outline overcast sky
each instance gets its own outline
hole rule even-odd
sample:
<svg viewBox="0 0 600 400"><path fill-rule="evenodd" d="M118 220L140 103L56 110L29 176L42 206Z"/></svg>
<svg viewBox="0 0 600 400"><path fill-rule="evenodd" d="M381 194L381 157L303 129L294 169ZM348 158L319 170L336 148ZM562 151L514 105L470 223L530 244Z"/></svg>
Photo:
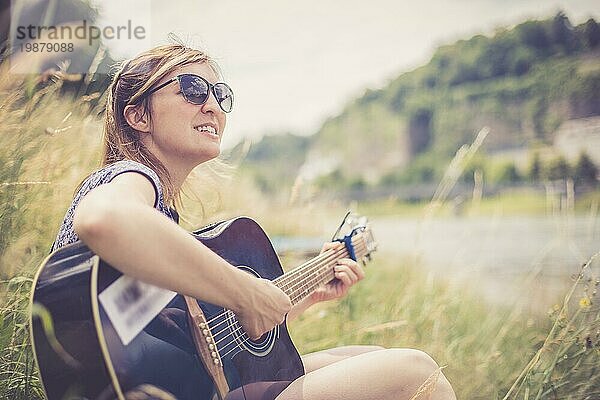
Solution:
<svg viewBox="0 0 600 400"><path fill-rule="evenodd" d="M381 87L400 74L428 62L436 47L481 33L492 34L497 27L509 27L529 18L539 19L554 15L560 9L564 10L573 24L578 24L592 17L600 21L600 0L543 1L539 0L422 0L415 2L392 0L307 0L299 1L263 0L232 1L178 0L167 1L127 0L102 0L102 13L105 23L115 24L126 17L148 29L150 45L165 44L168 32L173 31L192 45L202 47L220 61L226 81L233 87L236 97L235 109L229 116L224 143L226 147L236 143L243 137L257 138L263 135L285 131L301 134L313 134L327 117L338 114L349 100L361 95L366 88ZM113 49L117 56L130 57L145 49L128 47Z"/></svg>

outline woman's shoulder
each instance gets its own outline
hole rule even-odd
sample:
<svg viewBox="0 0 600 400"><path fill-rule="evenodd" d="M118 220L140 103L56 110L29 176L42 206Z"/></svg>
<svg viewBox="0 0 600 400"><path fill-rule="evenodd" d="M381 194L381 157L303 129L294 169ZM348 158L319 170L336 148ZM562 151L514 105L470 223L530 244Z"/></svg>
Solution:
<svg viewBox="0 0 600 400"><path fill-rule="evenodd" d="M160 180L158 174L151 168L139 162L133 160L125 159L104 166L94 171L84 180L76 197L84 195L92 189L100 185L111 182L114 178L121 174L128 172L133 172L138 173L146 177L152 184L155 190L155 203L153 207L164 206L163 192Z"/></svg>
<svg viewBox="0 0 600 400"><path fill-rule="evenodd" d="M54 243L52 247L52 251L65 245L75 242L78 238L73 228L74 211L83 197L93 189L101 185L108 183L117 176L126 172L134 172L142 174L153 184L155 191L155 203L154 208L173 220L177 221L170 209L165 204L160 180L157 173L149 167L139 162L131 160L122 160L104 166L92 172L84 180L75 194L71 204L66 213ZM117 203L119 199L114 199Z"/></svg>
<svg viewBox="0 0 600 400"><path fill-rule="evenodd" d="M106 165L92 172L84 182L97 181L101 181L105 183L111 180L118 175L125 172L138 172L147 176L152 181L160 182L158 175L153 169L137 161L126 159L118 161Z"/></svg>

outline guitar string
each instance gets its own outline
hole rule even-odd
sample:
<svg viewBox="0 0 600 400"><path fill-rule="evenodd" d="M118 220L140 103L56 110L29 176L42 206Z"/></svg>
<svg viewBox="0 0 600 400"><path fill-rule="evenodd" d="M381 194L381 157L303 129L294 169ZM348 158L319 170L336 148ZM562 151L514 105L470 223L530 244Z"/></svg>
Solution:
<svg viewBox="0 0 600 400"><path fill-rule="evenodd" d="M321 254L320 257L316 257L304 263L288 272L288 273L274 279L273 282L278 283L285 285L297 278L297 277L305 275L305 271L320 263L324 259L328 258L330 255L334 254L338 255L338 253L342 252L342 248L337 249L330 249Z"/></svg>
<svg viewBox="0 0 600 400"><path fill-rule="evenodd" d="M318 270L323 263L323 261L327 262L331 261L332 256L335 258L347 250L345 247L328 254L326 252L322 255L325 257L317 257L311 264L310 262L303 266L298 267L295 272L299 272L311 268L317 267ZM235 335L241 328L241 326L237 326L239 327L214 343L219 353L236 340L234 339L226 343L220 350L218 344L232 335ZM228 320L226 318L214 326L210 327L210 323L216 319L228 314L234 316L236 315L229 310L225 310L225 312L221 313L207 322L208 328L212 330ZM321 281L324 277L332 272L327 269L312 277L310 284L316 287L315 283ZM364 250L365 241L363 237L358 238L359 235L357 235L355 242L360 242L360 246L358 243L353 243L357 252ZM307 290L294 295L298 285L294 285L292 291L292 302L297 300L310 291L311 290ZM241 340L245 343L244 336L248 339L246 332L239 336ZM212 335L216 336L228 329L227 327ZM307 280L305 279L300 286L305 285ZM239 346L234 346L233 350ZM230 351L224 355L230 354ZM289 284L290 282L285 283Z"/></svg>
<svg viewBox="0 0 600 400"><path fill-rule="evenodd" d="M323 259L330 256L331 254L324 253L315 258L316 259ZM216 315L214 318L206 322L209 323L213 322L213 320L221 316L222 315ZM300 267L296 267L298 268L302 267L302 264ZM272 281L275 282L275 281L276 280Z"/></svg>
<svg viewBox="0 0 600 400"><path fill-rule="evenodd" d="M222 358L224 358L232 352L238 349L241 351L243 350L241 346L251 341L247 335L247 334L239 324L238 327L227 335L214 344L216 344L216 348ZM224 345L219 349L218 343L222 342L226 338L236 334L240 331L242 331L242 334L235 337ZM221 354L223 350L224 350L230 345L239 340L239 345L238 343L225 354ZM327 275L329 272L325 271L319 274L322 276ZM234 315L232 311L227 311L233 315Z"/></svg>
<svg viewBox="0 0 600 400"><path fill-rule="evenodd" d="M344 249L340 249L333 253L328 254L328 257L322 260L316 266L317 271L320 267L328 264L339 255L344 253ZM208 326L211 331L226 321L225 319L215 325L209 325L219 318L225 315L227 310L225 311L215 316L207 322ZM295 293L299 285L293 286L290 294L292 295L292 302L293 302L302 296L302 292L297 294ZM305 278L303 282L300 282L300 286L305 286L307 282L310 284L314 284L315 280L319 280L323 277L318 275L316 277L312 274L313 278L309 281ZM359 251L364 250L364 243L359 244L361 245L357 245L356 250ZM219 335L222 331L216 333L213 335ZM309 273L308 276L312 276ZM284 289L290 289L289 287Z"/></svg>
<svg viewBox="0 0 600 400"><path fill-rule="evenodd" d="M305 266L310 266L310 264L317 259L313 259L291 271L289 273L275 279L274 281L278 282L282 282L292 280L293 280L296 274L297 276L299 272L303 272ZM358 243L362 238L363 235L362 232L360 234L356 235L352 238L352 245L355 246L357 241ZM340 250L344 249L345 248L341 248Z"/></svg>
<svg viewBox="0 0 600 400"><path fill-rule="evenodd" d="M238 349L241 351L243 350L241 346L251 341L247 335L247 334L239 324L238 327L229 334L219 340L219 342L228 337L234 335L240 331L242 331L242 334L237 336L237 338L234 338L228 342L220 349L217 344L216 348L221 358L225 358L229 354ZM231 344L236 342L236 339L239 339L240 344L237 344L226 353L221 355L221 352L225 349ZM327 271L320 274L320 276L327 275Z"/></svg>
<svg viewBox="0 0 600 400"><path fill-rule="evenodd" d="M230 327L226 327L218 332L214 333L213 336L217 336L227 330ZM216 341L215 342L216 346L224 340L227 339L229 335L223 337ZM234 330L229 333L236 333L241 327L239 327ZM230 314L235 315L231 310L226 310L226 313ZM324 276L328 274L325 272L320 274L320 276ZM220 323L227 321L225 320ZM217 326L216 324L213 328ZM223 346L226 347L227 345Z"/></svg>
<svg viewBox="0 0 600 400"><path fill-rule="evenodd" d="M313 272L324 266L328 266L332 254L336 260L347 255L346 250L341 248L338 250L332 250L328 257L317 262L312 260L304 264L288 275L283 278L277 278L272 281L284 291L294 288L297 284L297 283L302 281Z"/></svg>
<svg viewBox="0 0 600 400"><path fill-rule="evenodd" d="M316 257L322 259L326 259L326 258L331 256L333 254L328 252L329 253L324 253L322 256L324 255L326 257ZM209 324L222 315L216 315L216 316L210 320L206 322L209 323ZM273 282L275 283L275 279Z"/></svg>
<svg viewBox="0 0 600 400"><path fill-rule="evenodd" d="M344 249L340 249L333 253L328 254L328 257L324 259L318 264L316 269L320 268L321 266L325 266L338 257L339 255L344 253ZM209 329L213 330L220 325L227 321L225 319L213 326L209 325L226 314L228 310L226 310L219 314L218 314L208 321L207 322ZM293 286L290 294L293 295L292 302L298 299L302 293L296 294L297 288L303 285L307 282L306 277L301 285L297 285ZM356 247L357 250L363 250L362 244ZM312 280L308 281L310 283L314 283L315 279L313 276ZM215 336L223 332L222 330L214 334ZM317 276L316 279L321 279L321 276ZM307 276L311 276L310 274Z"/></svg>
<svg viewBox="0 0 600 400"><path fill-rule="evenodd" d="M227 355L236 348L240 348L241 350L240 344L245 344L250 340L246 333L240 325L235 329L230 331L230 333L221 338L217 341L215 341L215 346L221 357L225 357ZM239 338L242 343L237 345L232 349L228 352L221 356L221 352L231 344L235 342ZM219 343L233 335L236 335L240 330L244 332L236 337L235 337L219 349ZM331 272L328 270L323 270L317 277L316 281L320 280L325 276L326 276ZM230 328L228 326L212 336L217 336ZM229 310L225 310L224 314L230 314L235 317L235 314ZM226 319L220 322L219 325L228 320ZM302 297L302 293L301 292L297 298Z"/></svg>
<svg viewBox="0 0 600 400"><path fill-rule="evenodd" d="M220 349L219 349L218 345L219 343L242 330L242 327L239 325L236 329L232 330L228 327L226 327L212 336L217 336L222 333L228 329L230 329L230 333L216 341L215 344L219 353L224 349L234 342L236 338L228 342ZM324 269L312 279L313 283L322 281L324 277L330 274L332 271ZM238 336L239 338L243 339L248 338L246 333L244 331L243 334ZM300 292L297 296L293 296L297 299L303 296L304 292ZM234 312L227 310L224 312L235 316ZM228 320L224 319L226 320L220 322L219 325ZM359 245L356 249L362 250ZM221 357L223 357L230 353L227 353ZM242 340L243 344L247 341ZM325 281L321 283L326 283Z"/></svg>
<svg viewBox="0 0 600 400"><path fill-rule="evenodd" d="M305 271L310 269L314 269L313 265L318 267L317 262L310 261L305 264L301 266L278 278L274 279L274 282L289 286L291 282L292 283L305 275ZM363 254L358 254L358 251L364 249L363 244L365 244L364 239L362 234L360 235L356 235L352 240L352 245L357 253L359 257L357 258L362 258ZM341 247L342 252L346 251L346 256L348 256L347 250L345 247Z"/></svg>
<svg viewBox="0 0 600 400"><path fill-rule="evenodd" d="M320 261L316 266L320 268L322 266L328 265L332 260L337 258L341 254L343 254L345 249L343 248L331 253L323 253L328 256ZM225 321L221 321L221 322L211 327L210 324L222 316L225 315L225 311L220 314L218 314L206 322L208 323L210 329L214 329ZM292 291L296 291L298 285L292 287ZM357 250L362 250L364 246L360 245L362 246L357 247ZM277 284L277 280L272 281ZM299 283L304 284L304 281ZM289 287L284 289L290 289ZM306 270L306 268L303 269ZM302 274L305 275L307 274Z"/></svg>
<svg viewBox="0 0 600 400"><path fill-rule="evenodd" d="M294 270L290 271L291 273L283 275L273 280L274 282L283 286L287 286L291 283L297 282L299 278L301 279L305 275L305 271L310 270L315 268L313 267L319 267L318 263L312 260L304 264ZM341 249L343 255L345 250L348 256L346 247L343 247L336 251L336 256ZM353 239L353 246L355 246L358 240Z"/></svg>
<svg viewBox="0 0 600 400"><path fill-rule="evenodd" d="M321 282L322 278L332 273L332 268L325 269L317 274L313 274L318 271L319 271L320 267L315 270L312 275L309 274L310 278L306 279L302 282L300 282L292 287L292 291L293 301L296 300L307 294L306 290L310 291L322 283L328 283L326 282ZM365 248L361 243L357 243L353 245L355 250L359 255ZM305 290L298 292L298 288L301 288L305 286ZM343 252L347 249L343 248L341 252ZM361 258L360 256L357 258Z"/></svg>
<svg viewBox="0 0 600 400"><path fill-rule="evenodd" d="M291 271L289 272L296 275L300 272L302 272L306 270L305 265L307 266L311 266L314 262L321 262L321 261L326 259L332 255L337 255L337 252L342 251L344 250L340 249L335 252L336 253L331 253L328 251L316 257L315 258ZM209 324L222 315L223 314L219 314L215 316L210 320L206 322ZM278 283L282 280L275 279L274 278L273 283ZM281 275L284 276L286 275Z"/></svg>
<svg viewBox="0 0 600 400"><path fill-rule="evenodd" d="M298 285L298 280L300 280L300 284L302 284L303 277L306 275L305 271L318 269L321 266L313 263L313 265L311 265L307 268L304 268L301 275L295 274L297 275L288 279L276 279L273 281L277 284L284 282L282 286L287 286L286 289L293 288L295 291ZM361 241L357 240L352 244L357 254L359 250L363 250ZM343 255L348 256L347 249L344 247L340 249ZM337 252L336 255L340 255Z"/></svg>
<svg viewBox="0 0 600 400"><path fill-rule="evenodd" d="M208 321L207 322L208 325L211 330L214 329L223 323L226 322L226 319L212 326L210 324L219 318L225 315L229 310L224 310L223 312L215 316ZM339 253L343 253L343 251L338 251L335 253L331 253L327 254L328 257L323 260L328 262L334 260L338 254ZM212 335L217 335L221 333L223 331L220 331Z"/></svg>

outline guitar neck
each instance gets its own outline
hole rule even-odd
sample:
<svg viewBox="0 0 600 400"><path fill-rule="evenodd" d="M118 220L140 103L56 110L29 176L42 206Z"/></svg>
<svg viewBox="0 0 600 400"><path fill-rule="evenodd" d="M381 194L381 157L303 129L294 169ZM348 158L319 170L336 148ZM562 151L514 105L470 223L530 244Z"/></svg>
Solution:
<svg viewBox="0 0 600 400"><path fill-rule="evenodd" d="M349 254L345 246L338 250L328 250L316 257L285 273L273 281L275 285L287 294L294 305L298 303L308 296L319 287L329 282L334 279L334 267L339 259L348 258ZM356 260L360 260L367 254L367 250L362 232L352 236L352 243L354 250Z"/></svg>

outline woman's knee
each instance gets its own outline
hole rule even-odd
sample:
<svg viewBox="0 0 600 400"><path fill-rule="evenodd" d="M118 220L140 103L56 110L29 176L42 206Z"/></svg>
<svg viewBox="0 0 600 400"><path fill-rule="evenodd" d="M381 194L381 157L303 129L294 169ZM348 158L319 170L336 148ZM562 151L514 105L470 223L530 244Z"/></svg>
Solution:
<svg viewBox="0 0 600 400"><path fill-rule="evenodd" d="M433 358L428 354L423 351L414 349L405 349L393 348L391 349L383 349L380 353L390 362L391 362L398 371L406 371L406 369L416 369L435 372L439 367Z"/></svg>
<svg viewBox="0 0 600 400"><path fill-rule="evenodd" d="M423 351L414 349L390 349L384 351L393 361L393 367L405 379L401 379L407 386L417 388L431 385L432 391L434 387L438 395L446 394L440 398L454 398L452 388L450 384L442 372L437 362L428 354Z"/></svg>
<svg viewBox="0 0 600 400"><path fill-rule="evenodd" d="M416 367L426 371L430 371L432 372L436 371L440 367L437 363L430 355L423 351L415 349L390 349L396 353L399 358L401 358L403 363L407 366Z"/></svg>
<svg viewBox="0 0 600 400"><path fill-rule="evenodd" d="M440 367L436 361L428 354L420 350L412 349L390 349L396 362L399 373L404 375L411 382L407 382L409 386L420 387L427 391L427 386L435 395L431 398L450 399L456 399L453 390L449 382L441 371Z"/></svg>
<svg viewBox="0 0 600 400"><path fill-rule="evenodd" d="M348 346L344 346L339 348L349 354L356 355L369 352L376 351L385 350L385 348L381 346L377 345L350 345Z"/></svg>
<svg viewBox="0 0 600 400"><path fill-rule="evenodd" d="M319 351L302 356L302 360L304 364L307 373L345 359L357 356L363 354L383 350L383 347L374 345L352 345L348 346L343 346L326 350Z"/></svg>

